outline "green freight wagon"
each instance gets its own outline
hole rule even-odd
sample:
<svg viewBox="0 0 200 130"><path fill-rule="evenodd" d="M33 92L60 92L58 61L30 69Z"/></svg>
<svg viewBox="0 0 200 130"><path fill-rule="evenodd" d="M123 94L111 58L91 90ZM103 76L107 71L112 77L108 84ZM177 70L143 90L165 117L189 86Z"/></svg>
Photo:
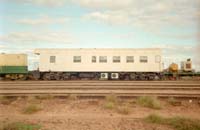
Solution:
<svg viewBox="0 0 200 130"><path fill-rule="evenodd" d="M10 79L15 79L13 80L21 79L25 79L27 74L28 74L27 56L26 54L0 54L0 76L1 78Z"/></svg>

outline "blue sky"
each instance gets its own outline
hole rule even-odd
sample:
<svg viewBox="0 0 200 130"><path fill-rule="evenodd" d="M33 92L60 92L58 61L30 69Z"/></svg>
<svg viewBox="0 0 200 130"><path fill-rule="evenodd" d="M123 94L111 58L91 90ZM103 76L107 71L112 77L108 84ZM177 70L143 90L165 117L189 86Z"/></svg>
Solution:
<svg viewBox="0 0 200 130"><path fill-rule="evenodd" d="M188 58L192 58L194 62L195 68L199 69L199 62L198 58L200 50L199 43L200 0L178 0L174 1L170 0L114 0L116 1L110 0L0 0L0 52L15 53L28 53L30 64L37 62L37 58L32 53L35 48L148 48L157 47L163 49L163 55L165 66L166 66L172 62L179 62Z"/></svg>

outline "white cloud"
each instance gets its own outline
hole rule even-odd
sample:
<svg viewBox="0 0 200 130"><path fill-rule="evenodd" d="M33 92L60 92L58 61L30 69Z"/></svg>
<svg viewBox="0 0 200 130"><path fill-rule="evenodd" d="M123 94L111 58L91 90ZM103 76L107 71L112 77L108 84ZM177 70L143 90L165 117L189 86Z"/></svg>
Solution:
<svg viewBox="0 0 200 130"><path fill-rule="evenodd" d="M180 62L183 61L188 60L186 59L191 58L193 62L193 66L194 65L196 70L199 70L200 68L197 66L199 66L197 62L196 63L195 53L194 53L196 49L196 47L195 46L187 45L168 44L157 44L151 47L160 48L161 48L163 53L163 61L166 69L172 62L173 64L173 62L178 64L180 68Z"/></svg>
<svg viewBox="0 0 200 130"><path fill-rule="evenodd" d="M14 43L15 44L25 44L44 43L53 43L57 44L62 43L70 43L74 42L74 38L68 33L63 31L53 31L51 32L49 31L45 32L16 32L10 33L6 35L0 36L0 41L5 42L10 44Z"/></svg>
<svg viewBox="0 0 200 130"><path fill-rule="evenodd" d="M184 45L170 44L159 44L161 45L157 44L157 45L152 46L155 47L163 49L172 50L176 51L187 52L187 51L192 52L194 48L194 46L188 45Z"/></svg>
<svg viewBox="0 0 200 130"><path fill-rule="evenodd" d="M114 0L116 1L110 0L72 0L72 2L73 2L81 6L82 6L94 9L103 9L101 8L108 9L115 9L126 8L130 8L130 4L131 6L134 2L134 0Z"/></svg>
<svg viewBox="0 0 200 130"><path fill-rule="evenodd" d="M173 61L174 60L183 60L187 58L194 58L194 53L193 53L195 49L195 46L188 45L184 45L170 44L159 44L161 45L157 44L159 45L155 45L152 47L161 48L163 50L163 54L165 58L170 59Z"/></svg>
<svg viewBox="0 0 200 130"><path fill-rule="evenodd" d="M140 27L147 30L157 30L161 28L172 26L173 27L178 27L182 28L189 27L192 25L196 25L199 21L200 17L199 14L200 10L199 5L200 7L200 1L198 0L178 0L174 1L164 0L159 1L153 0L122 0L124 1L118 0L114 1L110 0L73 0L78 4L83 7L92 9L92 11L84 16L82 17L85 19L95 20L99 22L107 23L113 25L120 25L133 26Z"/></svg>
<svg viewBox="0 0 200 130"><path fill-rule="evenodd" d="M115 24L120 25L128 24L132 21L131 20L128 15L124 14L124 12L120 11L116 11L112 12L103 13L99 12L93 12L84 16L84 19L94 19L100 22L108 23L109 24L114 25L112 24L117 25Z"/></svg>
<svg viewBox="0 0 200 130"><path fill-rule="evenodd" d="M32 0L33 2L39 5L50 6L61 6L65 4L66 0Z"/></svg>
<svg viewBox="0 0 200 130"><path fill-rule="evenodd" d="M53 18L52 16L52 18L48 16L42 16L42 17L34 19L30 18L32 19L25 18L25 19L18 20L17 23L31 25L41 25L56 24L63 24L69 21L69 18L63 17L59 17Z"/></svg>
<svg viewBox="0 0 200 130"><path fill-rule="evenodd" d="M197 43L195 50L194 49L195 55L195 57L194 60L195 58L194 63L196 64L196 68L200 71L200 42L198 45Z"/></svg>
<svg viewBox="0 0 200 130"><path fill-rule="evenodd" d="M6 47L4 45L0 45L0 49L2 49Z"/></svg>
<svg viewBox="0 0 200 130"><path fill-rule="evenodd" d="M154 32L157 36L164 37L162 36L167 37L168 37L176 39L187 40L192 40L190 39L197 40L198 40L198 36L199 37L197 32L196 31L188 33L177 33L169 32L171 33L167 32L158 32L154 31Z"/></svg>
<svg viewBox="0 0 200 130"><path fill-rule="evenodd" d="M148 31L152 31L157 30L161 28L170 26L177 27L177 26L181 28L189 27L198 23L200 18L200 0L173 0L175 1L167 0L123 0L67 0L16 0L14 1L25 3L34 4L42 6L55 7L65 6L72 3L80 6L84 8L90 9L90 12L83 17L84 19L95 20L99 22L107 23L113 25L120 25L133 26L140 27ZM35 21L24 19L21 23L25 23L36 24L41 22L45 23L43 20Z"/></svg>
<svg viewBox="0 0 200 130"><path fill-rule="evenodd" d="M67 0L15 0L15 2L17 2L25 4L33 4L41 6L54 7L58 7L63 6L69 1Z"/></svg>

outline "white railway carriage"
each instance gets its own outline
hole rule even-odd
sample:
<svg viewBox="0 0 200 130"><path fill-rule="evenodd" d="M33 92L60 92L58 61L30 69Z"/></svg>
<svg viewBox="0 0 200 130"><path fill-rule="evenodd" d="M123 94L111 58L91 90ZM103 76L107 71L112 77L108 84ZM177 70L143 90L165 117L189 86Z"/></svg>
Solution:
<svg viewBox="0 0 200 130"><path fill-rule="evenodd" d="M49 79L47 80L56 79L58 80L63 79L78 79L82 78L97 79L125 79L129 80L144 79L158 79L162 70L162 60L161 49L154 48L146 49L99 49L93 48L95 49L36 49L35 52L36 54L40 55L39 67L39 71L41 72L43 79Z"/></svg>

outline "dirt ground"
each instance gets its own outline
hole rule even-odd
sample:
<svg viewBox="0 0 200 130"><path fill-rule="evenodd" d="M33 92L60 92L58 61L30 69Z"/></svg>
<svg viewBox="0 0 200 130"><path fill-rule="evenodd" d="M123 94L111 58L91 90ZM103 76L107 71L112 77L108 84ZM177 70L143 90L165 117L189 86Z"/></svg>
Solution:
<svg viewBox="0 0 200 130"><path fill-rule="evenodd" d="M191 118L200 119L200 106L197 100L193 101L186 100L182 101L182 105L178 106L174 106L170 105L167 101L161 101L162 108L158 110L142 107L135 103L135 99L131 99L121 100L122 103L119 105L128 104L129 113L125 114L119 113L115 108L111 109L106 109L104 104L107 102L105 99L73 99L55 98L42 100L33 98L19 98L8 105L0 104L0 122L24 122L40 124L42 126L42 130L173 130L170 127L161 125L150 124L143 121L143 119L150 114L155 113L161 115L165 117L179 116ZM36 104L42 109L34 114L26 114L22 113L23 109L30 104Z"/></svg>

